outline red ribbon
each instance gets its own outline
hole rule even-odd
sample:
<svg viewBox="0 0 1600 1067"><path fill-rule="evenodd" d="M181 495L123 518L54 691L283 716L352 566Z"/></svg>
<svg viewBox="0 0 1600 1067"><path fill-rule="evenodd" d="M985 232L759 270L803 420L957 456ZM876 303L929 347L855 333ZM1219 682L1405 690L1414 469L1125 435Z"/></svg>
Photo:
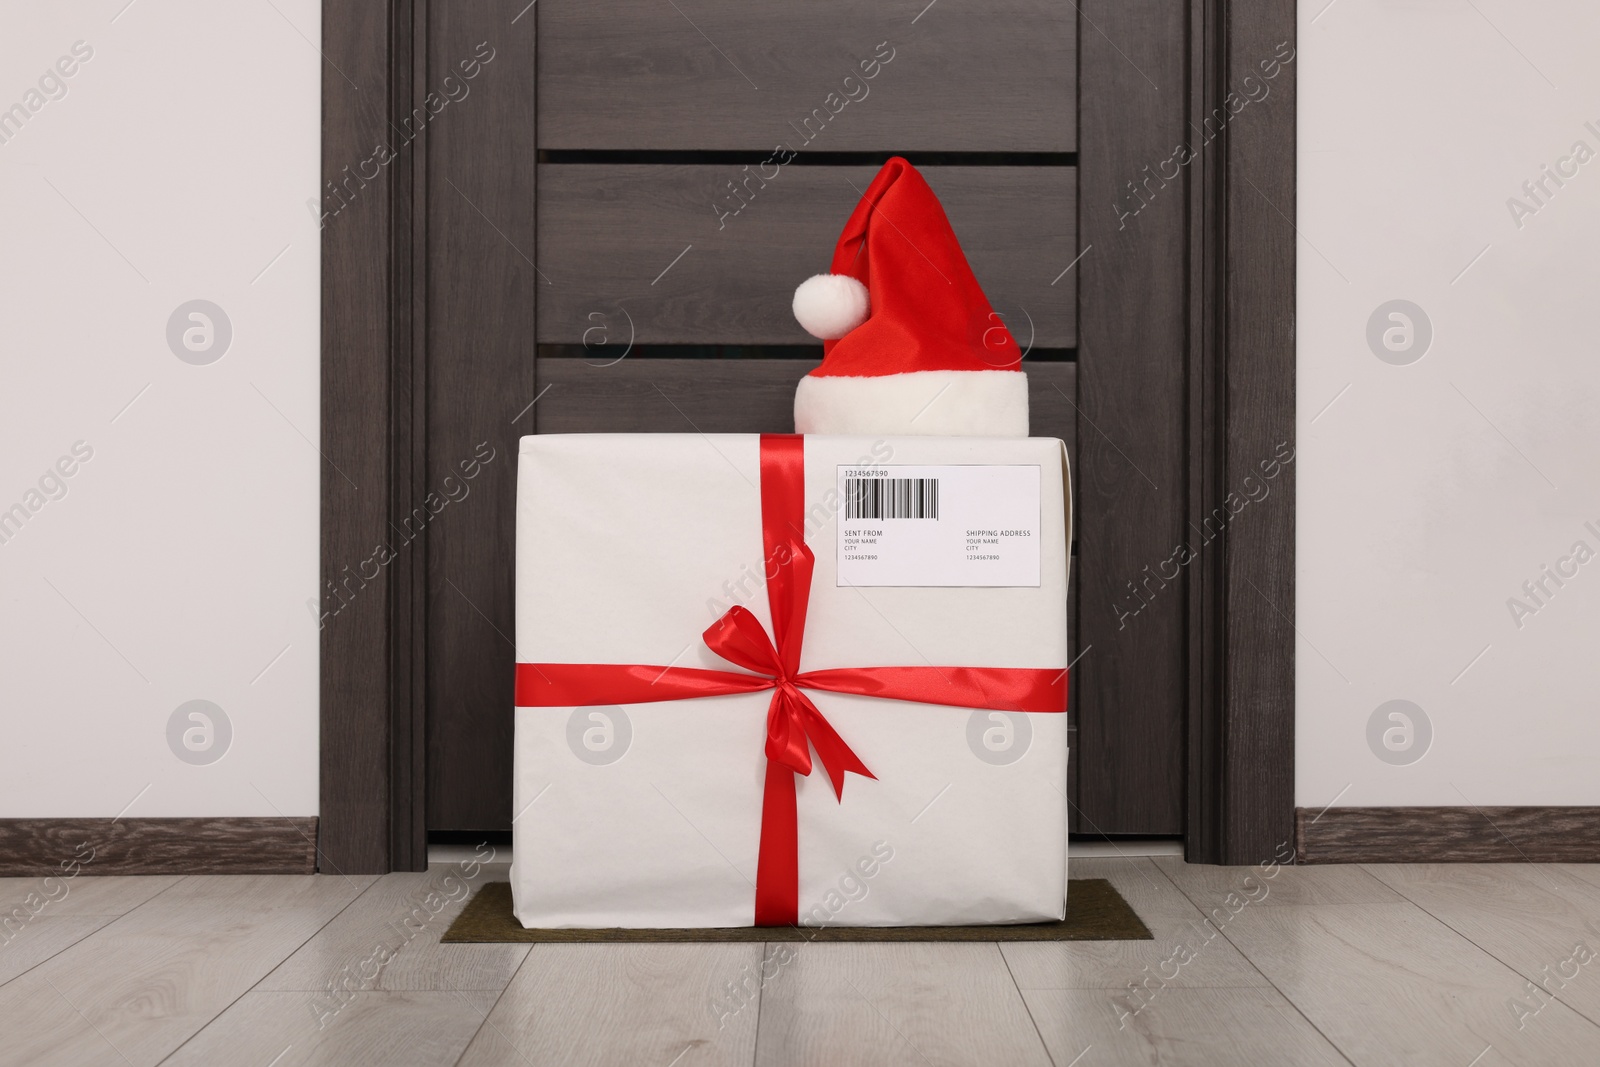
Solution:
<svg viewBox="0 0 1600 1067"><path fill-rule="evenodd" d="M649 665L517 663L514 700L517 707L566 707L655 702L773 690L767 718L766 770L756 887L755 926L792 925L798 921L798 841L795 774L810 775L813 747L840 802L846 771L875 778L801 689L838 692L928 704L1025 712L1060 713L1066 710L1067 676L1064 670L950 667L863 667L799 672L799 666L815 557L804 541L804 449L801 435L760 436L761 504L769 606L774 630L770 639L753 612L735 605L703 633L705 644L722 658L753 673Z"/></svg>

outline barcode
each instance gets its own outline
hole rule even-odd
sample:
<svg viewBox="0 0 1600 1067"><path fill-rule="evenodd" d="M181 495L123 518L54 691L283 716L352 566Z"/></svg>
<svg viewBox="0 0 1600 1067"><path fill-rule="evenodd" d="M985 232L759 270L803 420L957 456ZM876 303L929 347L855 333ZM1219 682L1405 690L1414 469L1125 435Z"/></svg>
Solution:
<svg viewBox="0 0 1600 1067"><path fill-rule="evenodd" d="M939 478L846 478L846 519L938 519Z"/></svg>

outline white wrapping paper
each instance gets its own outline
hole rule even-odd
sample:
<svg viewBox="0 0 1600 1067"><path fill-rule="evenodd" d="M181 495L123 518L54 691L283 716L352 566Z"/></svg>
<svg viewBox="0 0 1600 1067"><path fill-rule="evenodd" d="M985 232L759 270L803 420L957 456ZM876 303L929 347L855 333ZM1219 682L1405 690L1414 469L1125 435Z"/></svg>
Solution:
<svg viewBox="0 0 1600 1067"><path fill-rule="evenodd" d="M807 437L805 445L808 544L817 556L800 670L862 666L950 666L1066 669L1069 494L1064 447L1052 439ZM772 694L764 692L619 707L516 709L512 886L517 918L529 927L727 927L752 925L762 806L766 710ZM809 925L922 925L1045 921L1063 916L1066 873L1066 715L997 713L807 690L807 694L878 779L849 774L839 804L820 764L797 782L801 923ZM703 645L700 633L734 602L745 605L771 633L763 570L757 435L543 435L522 438L519 468L515 639L520 662L656 664L738 671ZM1038 587L839 587L833 499L840 465L861 464L1037 464L1040 468L1040 578Z"/></svg>

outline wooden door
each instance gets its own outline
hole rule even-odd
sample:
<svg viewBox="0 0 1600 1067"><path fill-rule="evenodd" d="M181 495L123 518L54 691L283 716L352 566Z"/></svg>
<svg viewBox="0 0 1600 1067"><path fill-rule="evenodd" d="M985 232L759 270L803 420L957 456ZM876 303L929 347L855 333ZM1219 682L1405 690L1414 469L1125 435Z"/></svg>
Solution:
<svg viewBox="0 0 1600 1067"><path fill-rule="evenodd" d="M1192 859L1249 861L1270 855L1292 822L1292 475L1280 482L1278 510L1256 509L1174 577L1171 556L1272 440L1293 440L1293 75L1276 81L1277 110L1222 111L1232 81L1293 39L1293 4L1271 0L1254 19L1217 0L1175 6L1162 0L997 0L984 6L821 0L788 7L710 0L639 6L616 0L546 0L536 5L337 0L325 6L324 453L354 478L324 484L323 556L330 590L350 580L338 565L382 539L399 548L323 630L322 853L330 870L420 869L429 832L503 830L511 821L514 464L518 437L529 432L752 432L790 429L793 386L821 355L788 314L793 285L826 267L839 229L879 164L905 154L939 193L983 287L1027 352L1033 434L1067 441L1075 473L1071 810L1076 833L1186 835ZM1174 149L1199 133L1210 147L1174 167Z"/></svg>
<svg viewBox="0 0 1600 1067"><path fill-rule="evenodd" d="M1180 197L1141 216L1136 234L1119 234L1106 190L1181 122L1181 96L1169 107L1098 32L1081 41L1075 9L1049 0L998 0L981 8L931 5L919 14L851 0L778 8L720 0L642 7L617 0L544 0L514 28L537 41L508 55L460 9L436 7L428 50L440 70L485 39L496 52L429 145L427 484L438 483L486 440L494 454L459 507L446 508L429 531L426 646L427 825L430 831L504 829L510 821L512 491L516 437L523 432L752 432L790 429L793 385L821 354L788 312L793 286L827 266L838 230L883 159L900 152L919 165L944 204L983 287L1027 352L1034 434L1067 439L1080 488L1076 578L1092 598L1075 607L1073 791L1080 831L1181 834L1183 761L1181 597L1153 601L1129 631L1115 607L1123 585L1173 542L1182 517L1182 217ZM1142 19L1113 4L1102 14L1153 74L1181 87L1182 17L1155 3ZM1079 202L1080 173L1098 184L1093 200ZM1130 119L1149 128L1129 138Z"/></svg>

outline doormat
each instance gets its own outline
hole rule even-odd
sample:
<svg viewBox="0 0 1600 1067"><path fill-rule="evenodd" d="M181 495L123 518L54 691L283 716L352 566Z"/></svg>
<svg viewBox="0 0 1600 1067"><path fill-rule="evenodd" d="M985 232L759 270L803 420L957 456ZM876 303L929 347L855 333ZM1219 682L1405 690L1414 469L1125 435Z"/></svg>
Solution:
<svg viewBox="0 0 1600 1067"><path fill-rule="evenodd" d="M441 943L558 943L767 942L971 942L1152 940L1150 931L1110 883L1103 879L1074 879L1069 882L1065 919L1048 923L907 927L754 927L687 929L526 929L513 916L510 882L487 882L465 907L441 938Z"/></svg>

